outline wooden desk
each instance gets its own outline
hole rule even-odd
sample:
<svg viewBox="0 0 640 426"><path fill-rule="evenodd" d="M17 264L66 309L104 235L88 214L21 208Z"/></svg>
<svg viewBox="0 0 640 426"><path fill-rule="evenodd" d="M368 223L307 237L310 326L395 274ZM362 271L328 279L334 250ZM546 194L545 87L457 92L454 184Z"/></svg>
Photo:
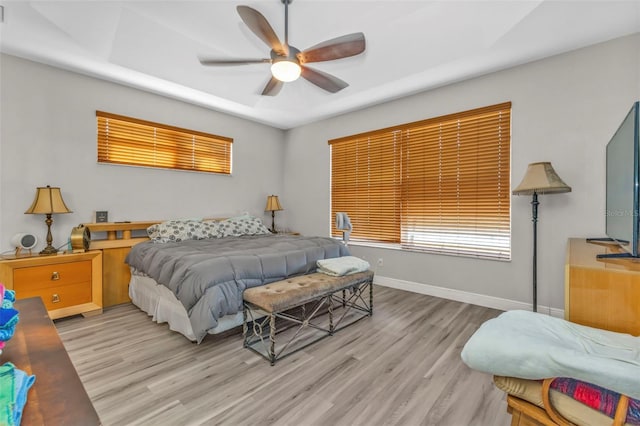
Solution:
<svg viewBox="0 0 640 426"><path fill-rule="evenodd" d="M584 238L571 238L568 243L565 270L565 320L593 327L640 336L640 259L619 258L615 259L597 259L596 255L602 253L615 253L621 250L615 246L587 243Z"/></svg>
<svg viewBox="0 0 640 426"><path fill-rule="evenodd" d="M22 418L22 425L62 425L66 426L77 425L99 425L100 421L94 408L65 349L41 299L36 297L16 301L14 306L19 312L19 319L14 336L7 343L0 357L1 362L11 362L19 369L36 376L35 382L29 391Z"/></svg>

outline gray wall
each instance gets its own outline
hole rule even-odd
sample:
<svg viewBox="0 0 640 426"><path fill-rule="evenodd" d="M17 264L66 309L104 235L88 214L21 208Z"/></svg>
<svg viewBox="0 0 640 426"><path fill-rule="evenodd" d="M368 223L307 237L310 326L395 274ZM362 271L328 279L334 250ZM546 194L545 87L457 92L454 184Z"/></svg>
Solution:
<svg viewBox="0 0 640 426"><path fill-rule="evenodd" d="M264 210L267 194L281 194L283 187L283 131L249 121L124 86L65 71L3 54L0 65L0 245L2 252L10 249L10 237L17 232L32 232L41 240L37 250L43 248L46 235L44 216L23 214L33 200L36 186L60 186L64 199L73 213L54 216L53 233L55 246L64 245L72 227L80 223L93 221L95 210L107 210L112 221L222 216L247 211L269 220ZM98 164L96 160L96 109L234 138L233 151L233 176Z"/></svg>
<svg viewBox="0 0 640 426"><path fill-rule="evenodd" d="M512 104L512 188L519 183L529 162L551 161L562 178L573 188L573 193L541 196L539 231L539 304L563 308L563 273L566 239L571 236L600 236L604 235L605 146L634 100L640 98L640 35L635 35L419 94L284 132L256 123L126 87L4 55L0 59L0 250L10 250L9 238L16 232L31 232L45 240L44 216L22 214L32 201L37 185L61 186L65 200L74 213L54 216L54 244L64 244L73 225L93 220L94 210L109 210L110 220L139 220L226 215L246 210L271 221L263 212L266 194L280 194L285 211L277 213L277 224L308 234L328 235L330 227L329 206L329 139L351 134L511 100ZM512 197L512 262L502 262L354 246L352 252L373 262L382 257L385 265L376 272L381 278L530 303L532 238L529 197ZM235 138L233 177L205 174L96 164L95 113L97 109Z"/></svg>
<svg viewBox="0 0 640 426"><path fill-rule="evenodd" d="M603 236L605 219L605 146L635 100L640 98L640 35L635 35L440 88L288 131L286 136L284 197L289 205L289 226L306 234L328 235L330 227L330 181L329 168L330 152L327 141L333 138L507 101L512 101L512 189L523 178L528 162L551 161L559 175L574 189L572 193L540 196L538 240L538 304L563 309L563 286L566 239L572 236ZM351 245L352 252L374 263L382 257L385 265L376 272L380 277L529 303L531 299L531 278L532 234L530 197L513 197L512 202L512 260L507 262L418 253Z"/></svg>

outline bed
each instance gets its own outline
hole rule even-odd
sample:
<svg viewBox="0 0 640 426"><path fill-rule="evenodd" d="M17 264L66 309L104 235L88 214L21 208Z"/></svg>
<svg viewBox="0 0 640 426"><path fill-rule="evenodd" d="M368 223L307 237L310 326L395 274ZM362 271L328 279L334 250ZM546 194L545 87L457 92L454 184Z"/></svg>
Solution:
<svg viewBox="0 0 640 426"><path fill-rule="evenodd" d="M163 242L153 238L132 247L125 260L131 269L129 292L132 302L159 322L168 322L171 329L179 332L192 341L201 342L206 335L223 332L242 323L242 293L244 289L266 284L294 276L315 272L317 260L349 255L348 249L339 241L331 238L272 234L240 227L228 221L215 222L225 230L207 228L204 232L191 227L191 235L183 228L179 237L175 237L174 231L165 232Z"/></svg>

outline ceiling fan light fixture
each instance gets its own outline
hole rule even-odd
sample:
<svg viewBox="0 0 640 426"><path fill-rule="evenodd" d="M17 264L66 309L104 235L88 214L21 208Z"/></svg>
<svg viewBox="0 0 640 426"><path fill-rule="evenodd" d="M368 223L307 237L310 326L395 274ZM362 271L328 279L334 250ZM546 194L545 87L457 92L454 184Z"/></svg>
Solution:
<svg viewBox="0 0 640 426"><path fill-rule="evenodd" d="M271 66L271 70L273 77L283 82L289 82L294 81L300 77L301 72L301 68L299 64L293 61L284 59L286 60L274 61Z"/></svg>

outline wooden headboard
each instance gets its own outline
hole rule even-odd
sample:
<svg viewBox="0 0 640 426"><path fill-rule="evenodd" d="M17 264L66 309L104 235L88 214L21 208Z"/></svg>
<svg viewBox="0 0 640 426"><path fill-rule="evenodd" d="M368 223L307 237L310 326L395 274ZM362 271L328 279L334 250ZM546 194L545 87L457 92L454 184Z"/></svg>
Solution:
<svg viewBox="0 0 640 426"><path fill-rule="evenodd" d="M103 268L102 290L104 307L130 302L128 294L128 287L131 277L129 267L124 261L131 248L136 244L149 240L145 230L150 226L164 221L162 219L152 221L120 222L90 223L81 224L89 229L91 236L90 250L102 250ZM212 218L207 220L224 220L224 218Z"/></svg>
<svg viewBox="0 0 640 426"><path fill-rule="evenodd" d="M103 307L130 302L128 294L128 287L130 279L130 271L128 266L124 261L132 246L149 239L144 231L150 226L163 221L143 221L138 222L122 222L88 223L83 224L91 233L90 250L101 250L103 254L102 276L102 283ZM142 236L134 235L138 233Z"/></svg>

